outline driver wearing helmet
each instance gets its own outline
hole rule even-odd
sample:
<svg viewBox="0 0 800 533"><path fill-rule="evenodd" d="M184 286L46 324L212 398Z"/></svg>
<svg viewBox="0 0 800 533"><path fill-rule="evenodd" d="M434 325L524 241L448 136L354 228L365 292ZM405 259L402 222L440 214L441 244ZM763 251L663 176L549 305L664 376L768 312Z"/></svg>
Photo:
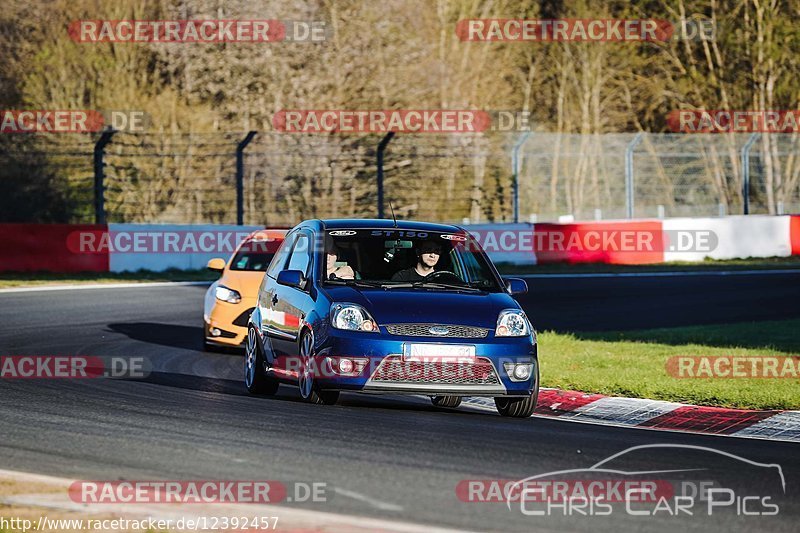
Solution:
<svg viewBox="0 0 800 533"><path fill-rule="evenodd" d="M417 262L416 266L398 271L391 278L392 281L404 281L411 282L420 281L434 272L434 268L437 264L441 255L441 245L435 241L424 241L416 250L417 258Z"/></svg>

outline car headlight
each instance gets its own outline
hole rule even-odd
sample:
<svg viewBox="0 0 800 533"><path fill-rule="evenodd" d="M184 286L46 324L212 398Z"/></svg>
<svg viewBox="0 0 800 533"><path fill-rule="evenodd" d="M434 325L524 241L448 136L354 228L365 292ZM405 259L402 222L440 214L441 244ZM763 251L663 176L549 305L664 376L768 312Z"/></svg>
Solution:
<svg viewBox="0 0 800 533"><path fill-rule="evenodd" d="M229 288L222 285L218 285L215 290L215 297L219 300L235 304L241 302L241 296L239 292L235 290Z"/></svg>
<svg viewBox="0 0 800 533"><path fill-rule="evenodd" d="M500 312L498 317L495 335L499 337L520 337L529 335L532 330L523 311L514 309L508 309Z"/></svg>
<svg viewBox="0 0 800 533"><path fill-rule="evenodd" d="M374 320L364 308L355 304L334 304L331 309L331 323L334 328L345 330L369 332L378 332L378 327Z"/></svg>

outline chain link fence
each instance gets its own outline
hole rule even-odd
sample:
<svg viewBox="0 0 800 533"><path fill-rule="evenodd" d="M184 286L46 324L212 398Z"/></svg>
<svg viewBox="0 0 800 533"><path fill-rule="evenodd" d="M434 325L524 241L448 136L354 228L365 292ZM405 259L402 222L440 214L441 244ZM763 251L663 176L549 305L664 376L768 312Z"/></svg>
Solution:
<svg viewBox="0 0 800 533"><path fill-rule="evenodd" d="M375 217L378 211L377 148L382 137L378 135L352 136L302 136L279 134L258 135L245 153L245 223L289 226L307 218L352 217ZM436 221L503 220L510 216L512 178L507 153L501 146L482 136L427 135L423 136L397 136L388 145L384 158L384 211L387 217L393 209L398 217Z"/></svg>
<svg viewBox="0 0 800 533"><path fill-rule="evenodd" d="M800 211L800 135L782 134L735 134L713 135L657 134L615 134L591 135L538 133L529 135L519 147L520 220L556 220L565 217L580 220L653 217L712 216L744 213L744 181L748 181L749 213L779 214Z"/></svg>
<svg viewBox="0 0 800 533"><path fill-rule="evenodd" d="M0 175L3 191L0 195L0 221L11 222L64 222L85 223L94 222L93 200L94 196L93 153L94 141L91 135L69 134L45 136L22 134L0 135Z"/></svg>
<svg viewBox="0 0 800 533"><path fill-rule="evenodd" d="M392 206L398 217L447 222L513 222L516 205L520 221L616 219L629 217L712 216L743 213L745 207L744 182L749 181L749 213L800 213L800 135L778 134L692 135L670 134L614 134L592 135L531 133L524 136L470 135L398 135L389 143L384 155L384 214L389 217ZM0 221L92 223L101 218L109 222L176 223L237 223L290 226L305 218L374 217L378 212L377 150L381 135L308 135L260 132L241 151L241 172L237 172L237 147L245 138L245 133L115 133L96 159L99 134L31 135L0 135L0 168L6 188L0 199ZM96 188L98 177L102 192L99 218ZM515 197L514 161L517 161L518 192ZM237 212L237 200L241 199L242 213Z"/></svg>

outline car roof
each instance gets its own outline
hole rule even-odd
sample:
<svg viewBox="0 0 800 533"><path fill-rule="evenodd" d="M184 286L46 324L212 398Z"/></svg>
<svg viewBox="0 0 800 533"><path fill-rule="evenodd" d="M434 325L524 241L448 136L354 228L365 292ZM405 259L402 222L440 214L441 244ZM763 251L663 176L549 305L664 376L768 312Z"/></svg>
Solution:
<svg viewBox="0 0 800 533"><path fill-rule="evenodd" d="M282 240L289 231L286 229L279 229L270 228L264 229L255 230L244 239L245 241L256 240Z"/></svg>
<svg viewBox="0 0 800 533"><path fill-rule="evenodd" d="M398 220L395 225L395 221L388 219L327 219L318 221L322 225L318 229L326 230L335 229L395 229L425 231L452 232L460 232L464 230L456 225L404 220Z"/></svg>

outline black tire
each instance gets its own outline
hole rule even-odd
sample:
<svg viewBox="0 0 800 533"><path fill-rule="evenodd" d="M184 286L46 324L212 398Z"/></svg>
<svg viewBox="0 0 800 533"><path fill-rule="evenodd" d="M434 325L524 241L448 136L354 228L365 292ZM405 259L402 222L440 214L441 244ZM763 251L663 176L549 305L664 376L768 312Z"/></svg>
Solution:
<svg viewBox="0 0 800 533"><path fill-rule="evenodd" d="M539 383L539 376L538 365L535 361L534 366L534 386L530 396L518 397L494 397L497 410L501 416L520 418L529 418L534 412L538 401Z"/></svg>
<svg viewBox="0 0 800 533"><path fill-rule="evenodd" d="M299 349L300 355L301 368L298 377L298 386L300 390L301 397L309 403L320 405L334 405L338 400L340 394L339 391L319 391L314 382L314 366L313 362L314 350L313 337L310 331L306 330L301 336Z"/></svg>
<svg viewBox="0 0 800 533"><path fill-rule="evenodd" d="M255 395L274 395L277 391L279 387L279 382L275 379L265 373L265 368L263 355L256 337L257 333L253 328L249 328L246 342L244 362L244 371L245 385L249 393Z"/></svg>
<svg viewBox="0 0 800 533"><path fill-rule="evenodd" d="M458 407L461 403L462 397L458 396L446 395L442 395L440 396L433 396L431 400L434 406L446 408L454 408Z"/></svg>
<svg viewBox="0 0 800 533"><path fill-rule="evenodd" d="M209 352L213 351L213 346L209 343L206 335L207 327L204 321L202 329L203 341L203 351L205 352Z"/></svg>

